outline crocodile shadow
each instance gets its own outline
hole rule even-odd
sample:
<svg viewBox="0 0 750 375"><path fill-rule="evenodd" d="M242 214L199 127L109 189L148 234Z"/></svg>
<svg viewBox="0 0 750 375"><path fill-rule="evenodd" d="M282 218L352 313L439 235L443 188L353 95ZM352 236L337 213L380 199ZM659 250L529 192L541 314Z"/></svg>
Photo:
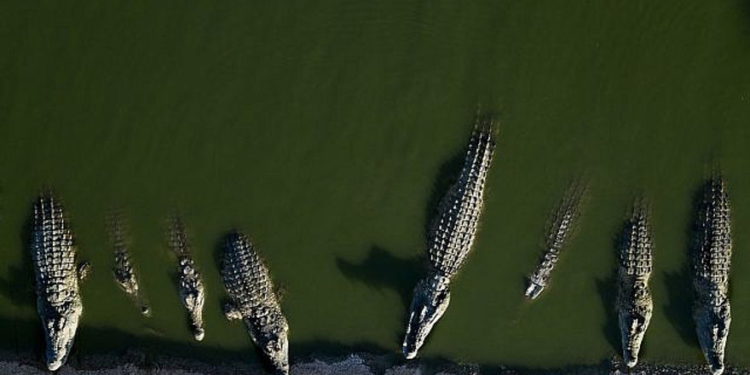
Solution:
<svg viewBox="0 0 750 375"><path fill-rule="evenodd" d="M693 301L695 297L693 286L691 263L697 252L701 234L700 225L700 213L703 208L703 194L709 183L703 183L693 194L691 203L692 207L691 216L687 225L686 235L687 241L686 246L688 258L679 271L663 273L668 294L668 303L665 307L666 316L671 324L685 343L696 348L700 348L693 318Z"/></svg>
<svg viewBox="0 0 750 375"><path fill-rule="evenodd" d="M422 276L426 274L427 264L425 251L421 251L418 256L406 259L396 257L381 247L374 244L363 261L356 263L340 257L336 259L337 266L344 276L352 280L357 280L377 289L391 289L397 293L406 309L410 306L414 287ZM423 237L426 243L435 215L444 196L457 180L464 163L464 150L460 149L440 166L431 189L429 197L425 208ZM403 332L399 330L396 334L399 345ZM405 311L404 320L405 322L409 311Z"/></svg>
<svg viewBox="0 0 750 375"><path fill-rule="evenodd" d="M602 327L602 331L607 341L615 352L619 352L621 346L620 339L620 335L617 318L617 312L615 307L617 295L617 279L613 271L610 276L595 280L596 288L605 312L605 322Z"/></svg>
<svg viewBox="0 0 750 375"><path fill-rule="evenodd" d="M336 259L337 266L343 275L351 280L362 282L376 289L391 289L399 295L404 305L408 305L411 301L413 289L423 272L423 260L419 258L406 259L397 257L376 245L371 247L365 259L359 262L352 262L340 257Z"/></svg>
<svg viewBox="0 0 750 375"><path fill-rule="evenodd" d="M29 217L23 224L20 235L22 246L19 247L21 264L9 268L8 276L5 278L0 278L0 294L17 306L24 306L35 307L34 276L34 272L29 248L33 218Z"/></svg>
<svg viewBox="0 0 750 375"><path fill-rule="evenodd" d="M424 236L426 240L430 231L441 201L452 185L456 183L463 167L465 155L462 148L441 165L436 176L425 208L424 224Z"/></svg>
<svg viewBox="0 0 750 375"><path fill-rule="evenodd" d="M686 263L679 271L663 273L667 291L667 303L664 307L665 314L672 327L676 330L683 341L693 347L699 348L699 345L692 316L692 298L693 294L691 273L688 265Z"/></svg>
<svg viewBox="0 0 750 375"><path fill-rule="evenodd" d="M623 223L621 230L613 237L612 242L615 252L615 264L612 265L609 275L605 278L596 280L596 288L604 308L606 316L602 331L613 350L617 353L622 353L621 333L619 328L618 313L617 309L618 279L619 256L625 245L625 241L630 222L630 219L626 219Z"/></svg>
<svg viewBox="0 0 750 375"><path fill-rule="evenodd" d="M380 290L389 289L397 293L405 309L402 321L407 321L408 313L408 306L410 306L414 287L424 272L424 267L425 260L418 257L407 259L396 257L384 249L378 246L372 246L366 258L360 262L351 262L340 257L336 260L337 266L343 275L348 279L364 283L372 288ZM403 338L403 331L399 328L394 334L394 344L400 345Z"/></svg>

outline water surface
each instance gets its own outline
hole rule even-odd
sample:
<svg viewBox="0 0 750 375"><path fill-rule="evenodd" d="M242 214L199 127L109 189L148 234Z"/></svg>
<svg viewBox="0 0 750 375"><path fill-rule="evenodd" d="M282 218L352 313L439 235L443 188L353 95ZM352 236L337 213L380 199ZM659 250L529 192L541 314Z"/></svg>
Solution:
<svg viewBox="0 0 750 375"><path fill-rule="evenodd" d="M702 362L690 316L690 276L685 270L692 196L712 165L720 164L727 177L734 209L736 247L732 278L733 323L728 345L729 362L750 366L750 260L750 176L747 172L750 155L750 6L747 1L603 1L596 2L430 1L336 1L257 4L242 1L208 2L3 2L0 7L0 313L1 347L16 350L38 350L41 344L23 230L41 186L53 186L66 202L83 258L92 261L95 272L83 288L85 313L76 348L81 353L139 348L198 357L256 360L244 327L224 320L216 249L221 235L235 226L250 234L266 257L276 280L286 291L284 305L292 330L292 356L359 349L398 352L412 286L422 271L424 227L468 136L476 107L496 110L502 123L496 161L488 183L486 210L475 252L454 285L452 305L422 351L424 357L534 367L597 363L620 349L613 318L615 250L613 244L634 195L644 191L653 201L655 239L654 316L644 344L644 360ZM590 181L590 195L577 233L563 257L548 291L534 304L523 301L524 278L537 264L546 218L572 178L584 174ZM174 283L176 261L166 247L165 218L176 209L183 213L208 290L205 342L193 343ZM105 214L113 203L124 206L131 221L134 259L154 315L145 320L112 280L113 253L106 240Z"/></svg>

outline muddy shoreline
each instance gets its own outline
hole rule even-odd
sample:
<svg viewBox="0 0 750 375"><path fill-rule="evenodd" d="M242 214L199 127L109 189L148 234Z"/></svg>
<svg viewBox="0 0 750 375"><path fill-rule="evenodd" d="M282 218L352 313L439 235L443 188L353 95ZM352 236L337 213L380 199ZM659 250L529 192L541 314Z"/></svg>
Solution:
<svg viewBox="0 0 750 375"><path fill-rule="evenodd" d="M416 361L406 363L394 356L357 353L346 356L314 357L302 359L292 364L291 373L295 375L485 375L562 374L579 375L598 374L621 375L629 374L634 375L695 375L710 374L706 366L662 364L643 364L629 372L621 370L625 367L615 359L604 361L598 365L574 366L552 369L539 369L498 366L483 366L472 364L462 364L445 361ZM207 362L175 357L147 355L137 351L130 351L120 355L103 355L77 356L55 373L63 375L224 375L244 374L249 375L262 375L269 374L258 364L235 362ZM8 352L0 352L0 374L27 375L50 374L34 354L16 354ZM734 368L730 366L724 373L730 375L750 375L750 369Z"/></svg>

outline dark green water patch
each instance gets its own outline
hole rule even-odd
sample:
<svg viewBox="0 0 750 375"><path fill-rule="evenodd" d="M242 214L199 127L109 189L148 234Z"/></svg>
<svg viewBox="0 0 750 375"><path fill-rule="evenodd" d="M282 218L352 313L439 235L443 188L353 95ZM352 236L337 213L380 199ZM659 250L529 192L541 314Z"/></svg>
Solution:
<svg viewBox="0 0 750 375"><path fill-rule="evenodd" d="M653 202L654 252L654 312L643 360L703 363L692 332L690 281L682 270L687 263L692 194L717 158L726 174L734 210L735 238L731 300L736 317L746 316L750 306L750 224L750 130L749 20L746 1L512 2L505 1L351 2L337 0L311 3L198 2L188 5L165 2L0 2L0 66L0 316L9 330L0 344L30 348L38 339L35 310L23 228L36 193L46 184L55 187L67 206L82 258L91 261L94 272L82 287L84 306L80 351L95 350L96 329L121 331L121 348L154 338L180 346L194 355L220 348L250 361L254 359L244 326L225 321L220 308L224 293L215 251L222 234L235 227L251 236L268 263L276 283L288 291L282 307L290 320L292 344L331 342L346 348L361 342L397 354L412 281L421 276L425 227L453 174L454 157L465 145L476 108L498 109L500 125L497 157L488 181L487 203L475 249L453 286L451 306L424 348L424 355L466 362L551 368L600 362L618 351L604 328L611 317L607 283L616 257L610 237L620 229L623 213L636 191L645 191ZM591 181L591 197L577 235L566 250L546 295L531 304L523 302L523 279L537 263L543 223L571 177L583 170ZM196 262L207 284L206 341L193 343L173 279L175 262L165 244L164 221L175 210L185 214ZM144 319L111 279L112 257L104 217L114 202L125 207L131 224L133 260L153 309L153 318ZM727 347L729 362L746 365L750 348L750 321L735 319Z"/></svg>

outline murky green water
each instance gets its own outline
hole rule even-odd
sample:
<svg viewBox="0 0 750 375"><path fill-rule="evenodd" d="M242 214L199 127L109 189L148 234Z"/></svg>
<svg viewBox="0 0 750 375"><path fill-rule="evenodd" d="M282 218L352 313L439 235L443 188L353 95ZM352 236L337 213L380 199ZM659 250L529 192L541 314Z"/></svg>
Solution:
<svg viewBox="0 0 750 375"><path fill-rule="evenodd" d="M231 2L3 2L0 6L0 295L0 348L35 351L41 344L22 232L35 196L42 186L54 186L66 202L84 258L92 261L95 271L84 288L85 315L76 346L79 353L139 348L202 358L255 359L244 327L223 319L220 309L222 293L215 253L220 236L234 226L249 232L266 256L276 280L287 290L284 306L292 328L292 355L360 349L398 352L410 291L420 272L424 229L435 190L444 187L446 165L464 146L477 105L499 111L502 123L498 157L490 177L486 211L474 255L455 284L452 305L423 350L423 356L485 363L540 367L599 362L619 348L611 309L615 260L613 242L634 194L642 190L653 199L656 244L653 280L655 311L643 354L645 360L701 362L690 316L690 277L685 271L691 198L712 163L720 163L728 178L734 209L736 247L732 279L733 322L728 347L729 362L750 366L750 221L750 74L750 4L746 1L603 1L594 2L518 1L449 2L361 1L290 2L268 5ZM545 219L571 179L582 173L590 178L590 195L578 233L559 266L550 289L533 305L523 301L524 276L537 264ZM164 242L165 217L176 208L184 213L208 290L206 340L193 344L172 276L176 265ZM144 319L111 279L112 251L107 244L104 218L107 208L116 202L126 207L131 221L134 257L155 316Z"/></svg>

